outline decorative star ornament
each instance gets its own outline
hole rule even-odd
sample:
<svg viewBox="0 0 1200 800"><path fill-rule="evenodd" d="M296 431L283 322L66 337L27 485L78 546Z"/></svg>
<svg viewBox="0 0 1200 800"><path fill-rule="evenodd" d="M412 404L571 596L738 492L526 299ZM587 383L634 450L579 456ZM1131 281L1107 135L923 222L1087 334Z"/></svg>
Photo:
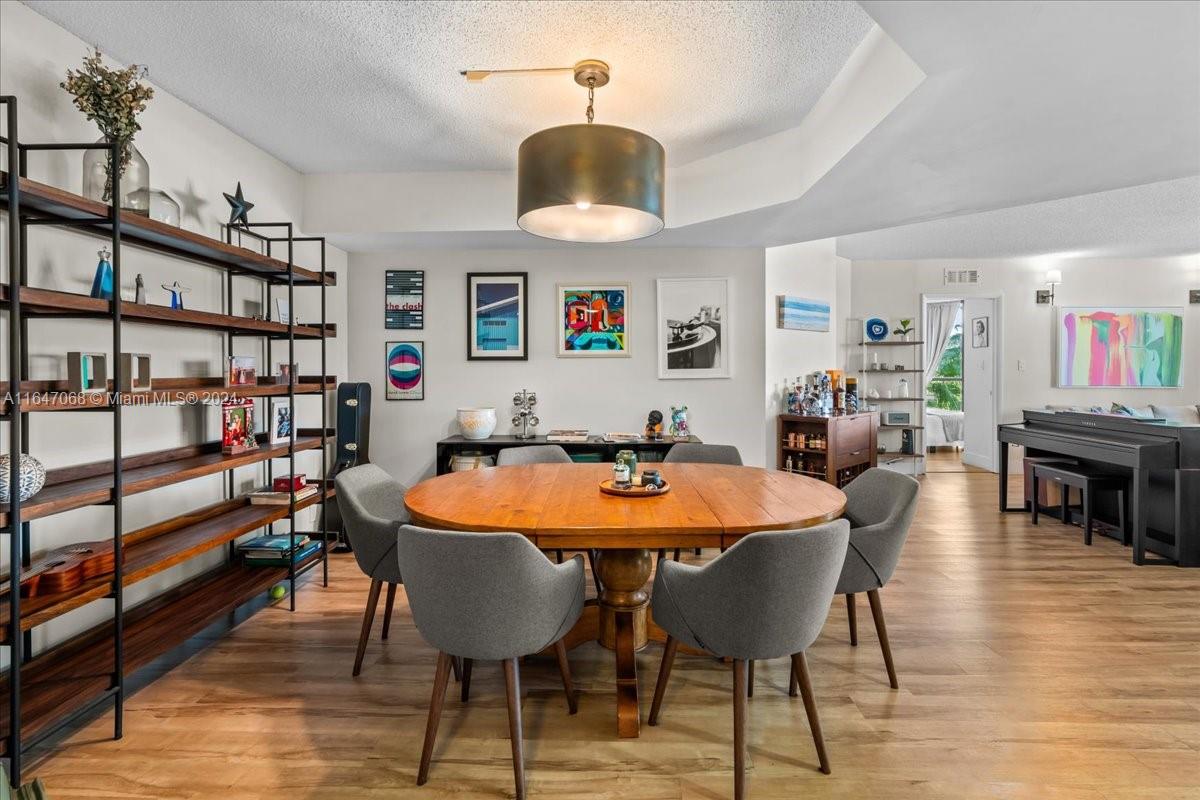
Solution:
<svg viewBox="0 0 1200 800"><path fill-rule="evenodd" d="M235 226L239 221L244 225L248 225L248 213L255 205L247 201L244 198L241 185L239 180L234 196L227 193L223 193L225 198L231 206L231 211L228 226Z"/></svg>

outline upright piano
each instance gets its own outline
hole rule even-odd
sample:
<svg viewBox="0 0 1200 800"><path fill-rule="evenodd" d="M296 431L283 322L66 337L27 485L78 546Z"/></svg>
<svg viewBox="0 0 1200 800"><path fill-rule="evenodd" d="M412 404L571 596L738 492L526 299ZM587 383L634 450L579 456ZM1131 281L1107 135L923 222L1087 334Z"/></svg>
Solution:
<svg viewBox="0 0 1200 800"><path fill-rule="evenodd" d="M1200 425L1082 412L1025 410L1022 422L998 425L999 461L999 501L1001 511L1022 511L1029 506L1009 508L1007 483L1009 445L1022 445L1029 456L1055 456L1128 476L1130 484L1129 523L1132 527L1133 563L1146 564L1148 551L1163 561L1189 567L1200 566Z"/></svg>

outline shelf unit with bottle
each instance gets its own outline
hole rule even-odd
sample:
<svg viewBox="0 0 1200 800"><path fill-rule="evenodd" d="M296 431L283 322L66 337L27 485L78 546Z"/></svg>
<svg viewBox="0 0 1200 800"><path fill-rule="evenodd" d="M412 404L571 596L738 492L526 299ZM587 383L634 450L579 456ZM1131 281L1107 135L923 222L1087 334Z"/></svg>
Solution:
<svg viewBox="0 0 1200 800"><path fill-rule="evenodd" d="M6 168L0 172L0 207L9 217L5 285L0 288L0 310L8 315L7 380L0 388L0 423L4 423L9 455L28 454L32 419L74 412L112 414L111 459L48 470L44 487L26 500L20 498L20 458L9 458L11 498L0 505L0 536L8 536L8 569L22 580L1 579L0 644L9 651L9 667L0 680L8 708L0 719L0 758L7 759L12 786L20 785L23 753L64 726L112 701L115 739L122 736L125 677L277 583L289 582L291 608L295 607L296 578L319 565L328 583L326 514L321 512L320 549L301 560L276 567L248 567L237 560L237 539L286 520L293 545L304 532L296 529L296 511L330 501L334 491L327 470L330 438L327 395L337 384L327 372L326 340L337 332L326 320L326 291L337 279L326 267L324 238L296 236L291 222L229 227L224 242L26 178L28 156L49 151L105 150L113 177L112 196L120 198L119 147L108 143L26 143L18 139L16 98L2 96ZM121 392L121 335L125 323L178 326L224 334L228 355L236 335L265 339L268 365L273 344L286 342L287 364L296 364L295 342L309 339L320 345L320 372L282 382L225 388L223 377L153 379L151 392ZM202 402L215 393L240 398L288 397L293 421L286 441L272 443L266 433L256 435L258 447L236 454L225 453L219 440L133 455L123 453L122 418L150 404ZM31 522L87 506L111 506L112 570L67 590L23 597L19 587L32 563ZM112 379L106 391L84 396L65 394L62 381L30 381L29 324L47 325L60 318L88 318L111 323ZM129 245L223 270L227 282L221 313L131 303L120 298L122 250ZM111 253L114 300L29 286L30 230L48 226L104 238ZM173 510L169 518L128 533L123 528L123 498L212 474L226 474L226 500L190 511ZM297 452L321 453L317 494L280 505L256 505L234 489L234 468L261 464L270 487L275 460L284 460L293 475ZM123 589L198 555L226 546L227 555L222 565L131 608L125 608ZM31 629L82 606L104 600L112 601L111 620L34 655ZM320 287L320 322L306 325L270 318L271 290L285 291L291 309L295 287ZM233 314L233 277L260 280L266 318L246 318ZM321 426L314 429L296 429L295 397L305 395L321 397ZM303 243L319 252L319 269L303 269L295 264L295 247ZM232 244L234 232L258 242L266 254Z"/></svg>
<svg viewBox="0 0 1200 800"><path fill-rule="evenodd" d="M915 475L925 472L924 441L925 400L923 383L918 376L924 376L924 340L887 339L873 342L863 334L862 320L858 320L859 341L858 348L860 359L857 369L849 370L860 377L859 403L861 408L877 407L881 442L877 456L879 464ZM909 396L897 396L899 389L883 388L884 376L905 381L910 389ZM906 430L911 438L911 451L903 445ZM899 362L896 355L883 360L880 355L897 354L905 361ZM879 393L879 397L869 397L872 388ZM890 390L894 396L886 396Z"/></svg>

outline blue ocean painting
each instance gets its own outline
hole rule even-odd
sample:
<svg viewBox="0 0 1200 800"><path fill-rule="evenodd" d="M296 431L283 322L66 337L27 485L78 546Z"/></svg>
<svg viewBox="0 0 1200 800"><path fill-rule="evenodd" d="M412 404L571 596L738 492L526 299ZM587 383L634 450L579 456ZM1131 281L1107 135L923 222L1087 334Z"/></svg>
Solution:
<svg viewBox="0 0 1200 800"><path fill-rule="evenodd" d="M831 307L828 303L817 300L785 295L778 295L778 327L784 329L823 332L829 331Z"/></svg>

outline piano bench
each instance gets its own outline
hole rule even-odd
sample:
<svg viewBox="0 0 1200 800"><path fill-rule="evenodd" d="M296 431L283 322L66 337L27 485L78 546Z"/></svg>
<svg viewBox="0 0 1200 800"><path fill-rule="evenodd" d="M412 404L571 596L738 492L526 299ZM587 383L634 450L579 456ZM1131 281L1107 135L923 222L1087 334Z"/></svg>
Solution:
<svg viewBox="0 0 1200 800"><path fill-rule="evenodd" d="M1127 503L1129 482L1126 477L1071 463L1044 462L1034 464L1032 468L1034 501L1032 505L1031 521L1035 526L1038 522L1039 508L1037 501L1040 481L1045 480L1061 484L1062 490L1061 512L1063 524L1069 524L1071 517L1069 507L1069 486L1080 490L1083 515L1084 543L1090 547L1092 543L1093 514L1095 491L1115 491L1117 495L1119 522L1123 543L1127 546L1131 544L1131 533L1127 524Z"/></svg>

